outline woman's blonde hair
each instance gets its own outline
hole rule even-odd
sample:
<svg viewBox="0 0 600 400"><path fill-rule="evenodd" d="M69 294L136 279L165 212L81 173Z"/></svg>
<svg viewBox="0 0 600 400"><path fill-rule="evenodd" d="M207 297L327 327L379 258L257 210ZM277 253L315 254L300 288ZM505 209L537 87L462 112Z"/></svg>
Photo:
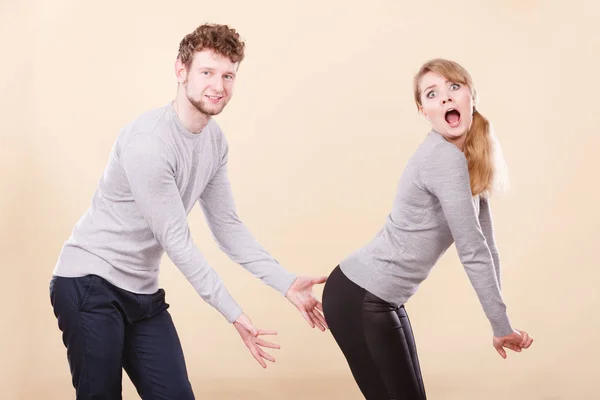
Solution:
<svg viewBox="0 0 600 400"><path fill-rule="evenodd" d="M467 160L470 177L471 191L474 196L480 194L486 196L493 192L499 192L508 189L508 183L505 164L502 155L501 148L489 122L481 113L474 109L472 125L467 133L464 150L465 156ZM427 61L420 69L413 79L414 98L419 110L422 106L420 89L419 84L422 77L429 72L437 73L452 82L467 86L471 92L475 105L477 101L477 94L471 76L465 68L453 61L439 58Z"/></svg>

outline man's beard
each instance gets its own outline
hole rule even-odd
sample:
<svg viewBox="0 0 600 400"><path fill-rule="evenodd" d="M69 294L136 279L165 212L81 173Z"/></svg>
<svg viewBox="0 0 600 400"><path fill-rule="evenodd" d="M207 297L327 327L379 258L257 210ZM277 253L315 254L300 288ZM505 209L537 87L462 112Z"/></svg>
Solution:
<svg viewBox="0 0 600 400"><path fill-rule="evenodd" d="M185 89L186 96L191 104L200 112L208 116L212 116L217 115L221 112L227 103L227 100L222 100L221 106L218 108L211 108L202 102L203 96L200 100L196 100L191 97L187 89L187 85L186 84Z"/></svg>

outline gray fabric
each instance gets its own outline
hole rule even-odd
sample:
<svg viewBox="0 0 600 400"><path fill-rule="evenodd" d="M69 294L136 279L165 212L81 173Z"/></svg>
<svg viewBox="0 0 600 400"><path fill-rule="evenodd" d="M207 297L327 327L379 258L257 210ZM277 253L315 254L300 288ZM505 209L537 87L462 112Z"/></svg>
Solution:
<svg viewBox="0 0 600 400"><path fill-rule="evenodd" d="M228 145L217 123L212 118L201 133L193 134L185 129L171 104L143 114L123 129L116 140L89 209L77 223L62 250L54 271L55 275L69 277L97 274L118 287L135 293L148 294L157 291L160 259L165 252L204 300L216 309L231 323L243 312L192 240L187 218L194 205L199 202L212 233L219 246L230 258L284 296L296 277L280 266L254 238L238 217L231 191L227 173Z"/></svg>
<svg viewBox="0 0 600 400"><path fill-rule="evenodd" d="M513 332L501 294L499 258L495 243L488 200L479 196L472 196L467 161L463 153L453 144L447 141L437 132L431 131L408 162L397 188L397 193L392 209L383 227L367 245L354 252L340 263L340 268L353 282L381 298L395 305L405 304L416 291L441 256L454 242L460 259L490 323L495 336L504 336Z"/></svg>

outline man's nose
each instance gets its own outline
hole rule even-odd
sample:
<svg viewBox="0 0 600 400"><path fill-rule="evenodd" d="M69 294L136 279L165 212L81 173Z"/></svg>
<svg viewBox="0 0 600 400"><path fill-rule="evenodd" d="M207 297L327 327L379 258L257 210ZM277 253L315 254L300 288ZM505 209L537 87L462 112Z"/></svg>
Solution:
<svg viewBox="0 0 600 400"><path fill-rule="evenodd" d="M223 83L221 77L215 76L211 85L215 91L220 92L223 90Z"/></svg>

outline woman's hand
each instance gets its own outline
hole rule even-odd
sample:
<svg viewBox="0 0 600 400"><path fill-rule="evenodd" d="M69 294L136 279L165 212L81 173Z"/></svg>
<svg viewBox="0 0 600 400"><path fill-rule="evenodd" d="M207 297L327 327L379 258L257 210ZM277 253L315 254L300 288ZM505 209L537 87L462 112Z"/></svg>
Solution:
<svg viewBox="0 0 600 400"><path fill-rule="evenodd" d="M533 342L533 338L525 331L516 330L511 334L506 336L500 337L493 337L493 345L496 350L504 360L507 356L506 352L504 348L510 349L516 352L520 352L524 349L529 348Z"/></svg>

